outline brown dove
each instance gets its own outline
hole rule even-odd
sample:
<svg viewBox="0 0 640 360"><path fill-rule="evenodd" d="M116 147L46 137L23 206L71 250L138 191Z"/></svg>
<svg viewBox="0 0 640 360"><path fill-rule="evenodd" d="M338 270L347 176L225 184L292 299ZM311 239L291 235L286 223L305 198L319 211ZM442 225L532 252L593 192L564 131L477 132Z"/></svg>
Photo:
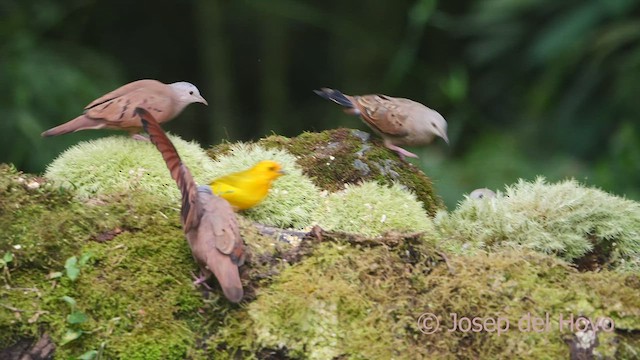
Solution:
<svg viewBox="0 0 640 360"><path fill-rule="evenodd" d="M144 109L153 114L155 118L160 124L171 120L181 113L187 105L198 102L207 105L207 101L200 95L199 91L193 84L186 82L178 82L170 84L165 84L156 80L145 79L132 82L121 87L93 101L85 107L84 113L76 118L42 133L43 137L55 136L86 129L120 129L128 131L133 135L140 131L142 127L139 116L135 113L135 109L139 107Z"/></svg>
<svg viewBox="0 0 640 360"><path fill-rule="evenodd" d="M326 88L314 91L317 95L348 108L344 112L360 116L369 127L383 138L386 147L398 153L402 159L405 156L417 158L416 155L399 146L414 146L425 145L433 141L435 136L441 137L448 144L447 129L447 122L439 113L417 102L403 98L397 98L379 94L356 96L346 95L337 90Z"/></svg>
<svg viewBox="0 0 640 360"><path fill-rule="evenodd" d="M243 290L238 269L244 262L244 244L239 232L239 227L236 216L229 203L225 200L213 194L209 186L198 186L194 180L189 170L182 162L177 151L160 126L149 112L137 107L134 111L140 116L143 127L148 134L151 142L156 146L166 163L172 177L176 182L182 194L181 220L184 232L193 255L201 270L202 276L193 283L198 284L205 282L212 272L218 280L227 299L236 303L243 298Z"/></svg>

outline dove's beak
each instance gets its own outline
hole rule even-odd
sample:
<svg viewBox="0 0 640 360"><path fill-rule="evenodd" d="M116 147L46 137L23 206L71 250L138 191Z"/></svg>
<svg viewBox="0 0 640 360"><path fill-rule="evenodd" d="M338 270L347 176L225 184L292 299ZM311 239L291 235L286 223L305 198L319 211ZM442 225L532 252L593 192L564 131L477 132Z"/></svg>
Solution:
<svg viewBox="0 0 640 360"><path fill-rule="evenodd" d="M445 142L449 145L449 141L448 137L446 133L442 133L444 134L441 134L441 136Z"/></svg>
<svg viewBox="0 0 640 360"><path fill-rule="evenodd" d="M197 102L203 103L204 104L208 106L208 102L201 96L200 95Z"/></svg>

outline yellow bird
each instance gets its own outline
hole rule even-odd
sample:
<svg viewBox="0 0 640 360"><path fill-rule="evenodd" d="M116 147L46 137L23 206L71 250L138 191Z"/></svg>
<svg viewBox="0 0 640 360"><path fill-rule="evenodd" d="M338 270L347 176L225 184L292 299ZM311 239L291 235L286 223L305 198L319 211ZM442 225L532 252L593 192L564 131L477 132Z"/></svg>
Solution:
<svg viewBox="0 0 640 360"><path fill-rule="evenodd" d="M214 179L210 184L213 193L227 200L235 210L245 210L257 205L266 197L273 181L282 175L286 174L279 163L269 160L259 161L255 166L247 170L227 175Z"/></svg>

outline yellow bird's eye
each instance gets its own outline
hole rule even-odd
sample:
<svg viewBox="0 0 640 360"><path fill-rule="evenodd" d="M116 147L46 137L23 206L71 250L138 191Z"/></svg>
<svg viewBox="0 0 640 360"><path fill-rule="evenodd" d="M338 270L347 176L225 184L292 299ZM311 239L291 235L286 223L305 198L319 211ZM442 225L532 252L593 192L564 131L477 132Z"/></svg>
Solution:
<svg viewBox="0 0 640 360"><path fill-rule="evenodd" d="M276 167L275 166L271 166L270 168L269 166L269 171L276 171Z"/></svg>

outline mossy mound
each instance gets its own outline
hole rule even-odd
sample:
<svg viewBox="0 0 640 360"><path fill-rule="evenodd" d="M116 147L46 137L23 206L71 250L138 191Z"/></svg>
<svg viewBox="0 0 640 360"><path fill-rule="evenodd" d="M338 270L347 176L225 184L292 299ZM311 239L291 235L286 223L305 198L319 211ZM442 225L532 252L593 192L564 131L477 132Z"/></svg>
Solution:
<svg viewBox="0 0 640 360"><path fill-rule="evenodd" d="M436 195L431 181L424 173L414 166L404 161L400 160L396 153L382 146L379 139L369 140L369 134L356 130L342 128L318 133L306 132L294 138L289 138L275 135L260 140L256 143L267 148L283 149L297 157L297 162L302 168L305 174L313 179L316 185L322 189L332 192L344 189L345 184L357 184L363 181L375 181L381 184L391 185L395 182L399 182L413 192L422 203L425 210L432 216L444 206L442 200ZM232 147L228 144L221 144L208 150L208 154L214 159L228 152Z"/></svg>
<svg viewBox="0 0 640 360"><path fill-rule="evenodd" d="M221 320L231 306L217 291L207 301L192 285L191 273L197 270L180 226L178 210L167 206L163 207L144 194L106 198L99 204L82 203L75 200L75 194L42 179L16 172L3 164L0 168L0 258L9 252L13 260L0 270L3 285L0 291L0 346L1 350L24 338L37 338L44 332L50 334L56 346L56 358L75 358L88 351L102 351L106 358L147 359L180 359L197 356L200 351L196 343L207 325L201 313L212 314L207 321ZM72 281L72 272L78 272L76 279Z"/></svg>
<svg viewBox="0 0 640 360"><path fill-rule="evenodd" d="M45 177L66 188L72 188L80 199L86 199L115 194L126 194L134 192L145 192L166 203L178 204L181 195L167 169L164 161L154 145L149 142L136 140L123 136L111 136L77 144L61 154L46 168ZM193 142L187 142L176 136L168 134L184 162L190 169L196 181L201 184L209 182L214 176L213 163L200 146Z"/></svg>
<svg viewBox="0 0 640 360"><path fill-rule="evenodd" d="M324 229L369 236L378 236L391 231L417 232L422 231L434 231L431 219L412 193L396 183L389 187L372 182L364 182L358 185L351 185L347 184L344 190L329 194L323 201L318 219L320 226Z"/></svg>
<svg viewBox="0 0 640 360"><path fill-rule="evenodd" d="M479 199L467 198L450 214L443 214L436 219L436 227L440 233L443 247L456 252L472 251L482 248L492 251L499 248L521 247L555 255L591 270L604 266L611 267L640 269L640 203L615 196L600 190L583 186L573 180L548 185L542 177L533 182L520 181L515 185L507 187L505 193L498 193L495 198Z"/></svg>
<svg viewBox="0 0 640 360"><path fill-rule="evenodd" d="M636 296L640 289L637 275L613 273L608 271L596 273L579 273L554 257L533 252L515 251L450 257L446 263L426 244L404 243L394 249L386 246L361 247L343 243L322 243L309 258L284 270L270 287L259 289L256 300L230 315L234 320L208 340L215 358L260 358L261 354L279 354L279 358L306 359L346 358L350 359L487 358L567 358L569 350L563 339L577 330L577 325L571 326L566 320L584 313L595 319L612 319L616 331L599 331L599 353L613 358L637 350L637 338L634 334L640 327L640 299ZM476 317L484 319L501 317L511 324L498 335L495 328L487 327L487 331L471 331L462 319ZM427 334L430 323L417 320L425 313L438 315L440 330ZM533 328L533 317L545 318L549 314L548 328ZM452 316L455 312L460 327L453 332Z"/></svg>

